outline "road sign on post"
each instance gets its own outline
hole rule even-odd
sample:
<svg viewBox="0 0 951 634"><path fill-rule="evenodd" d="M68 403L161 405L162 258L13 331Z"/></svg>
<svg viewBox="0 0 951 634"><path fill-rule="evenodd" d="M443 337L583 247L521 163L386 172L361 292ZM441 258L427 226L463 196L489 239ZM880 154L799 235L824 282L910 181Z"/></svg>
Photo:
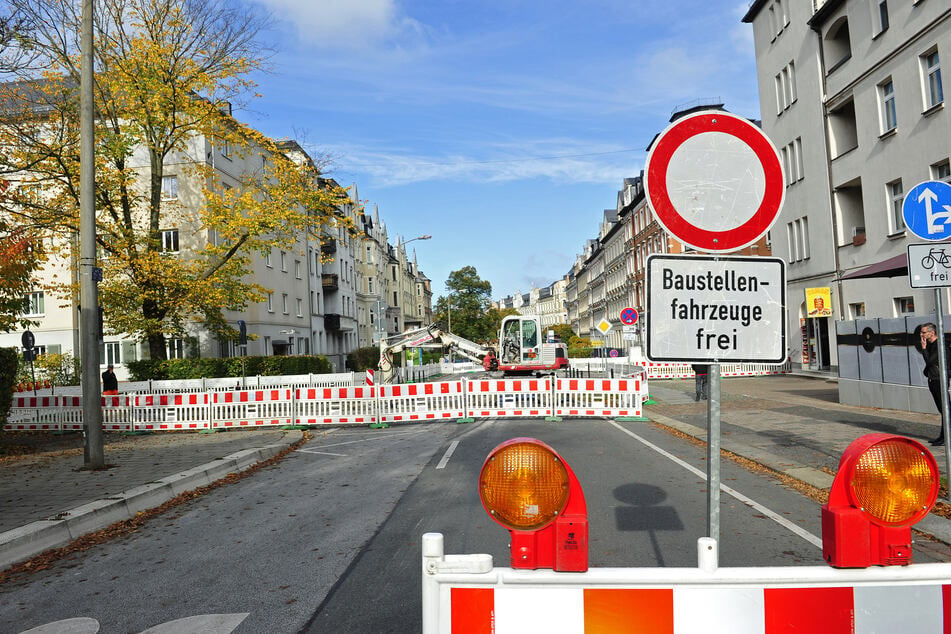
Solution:
<svg viewBox="0 0 951 634"><path fill-rule="evenodd" d="M913 234L922 239L932 241L938 241L951 238L951 185L941 181L926 181L917 185L909 191L904 200L902 207L902 215L906 226Z"/></svg>
<svg viewBox="0 0 951 634"><path fill-rule="evenodd" d="M620 313L619 317L621 322L626 326L634 325L637 321L639 316L638 315L637 310L631 307L628 307L623 309Z"/></svg>
<svg viewBox="0 0 951 634"><path fill-rule="evenodd" d="M647 358L653 361L711 362L752 362L781 363L786 359L785 307L785 265L779 258L668 255L654 254L647 259L647 307L649 314L647 337Z"/></svg>
<svg viewBox="0 0 951 634"><path fill-rule="evenodd" d="M777 218L783 205L785 189L780 157L774 145L759 128L747 120L723 111L703 111L679 119L666 128L653 144L646 161L644 185L646 197L655 217L665 230L684 243L701 251L719 253L735 251L755 242L768 231Z"/></svg>

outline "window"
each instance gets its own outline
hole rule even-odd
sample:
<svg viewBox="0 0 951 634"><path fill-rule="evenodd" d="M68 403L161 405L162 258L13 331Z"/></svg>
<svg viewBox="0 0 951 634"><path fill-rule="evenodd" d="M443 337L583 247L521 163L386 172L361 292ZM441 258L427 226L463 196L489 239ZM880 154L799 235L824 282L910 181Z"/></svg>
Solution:
<svg viewBox="0 0 951 634"><path fill-rule="evenodd" d="M229 141L222 139L220 147L220 155L226 158L230 158L232 151L231 146Z"/></svg>
<svg viewBox="0 0 951 634"><path fill-rule="evenodd" d="M270 312L274 312L273 307L273 293L268 292L267 297L267 311Z"/></svg>
<svg viewBox="0 0 951 634"><path fill-rule="evenodd" d="M889 26L889 20L887 4L887 0L879 0L877 8L878 33L884 32Z"/></svg>
<svg viewBox="0 0 951 634"><path fill-rule="evenodd" d="M367 292L370 294L374 294L374 279L372 276L367 278L367 282L368 288Z"/></svg>
<svg viewBox="0 0 951 634"><path fill-rule="evenodd" d="M178 199L178 180L177 175L164 175L162 178L162 198L167 199Z"/></svg>
<svg viewBox="0 0 951 634"><path fill-rule="evenodd" d="M303 304L302 299L298 298L296 300L297 316L299 317L303 317Z"/></svg>
<svg viewBox="0 0 951 634"><path fill-rule="evenodd" d="M902 181L899 179L886 184L886 188L888 200L890 220L890 225L894 233L902 231L906 228L904 223L902 209L904 198Z"/></svg>
<svg viewBox="0 0 951 634"><path fill-rule="evenodd" d="M895 101L894 86L892 80L890 79L879 85L879 91L881 111L881 122L883 134L893 130L897 127L897 115Z"/></svg>
<svg viewBox="0 0 951 634"><path fill-rule="evenodd" d="M286 254L283 250L280 253L280 267L282 271L286 272L287 270L286 258Z"/></svg>
<svg viewBox="0 0 951 634"><path fill-rule="evenodd" d="M167 354L167 359L181 359L185 358L184 349L184 340L179 338L174 338L166 340Z"/></svg>
<svg viewBox="0 0 951 634"><path fill-rule="evenodd" d="M899 298L895 298L895 305L897 312L899 315L915 313L914 298L912 297L901 297Z"/></svg>
<svg viewBox="0 0 951 634"><path fill-rule="evenodd" d="M863 317L866 315L865 306L865 302L858 302L849 304L849 309L851 318L855 319Z"/></svg>
<svg viewBox="0 0 951 634"><path fill-rule="evenodd" d="M283 314L288 314L288 294L284 293L282 293L282 310Z"/></svg>
<svg viewBox="0 0 951 634"><path fill-rule="evenodd" d="M273 268L273 265L271 256L271 252L269 249L264 255L264 260L266 267L271 268Z"/></svg>
<svg viewBox="0 0 951 634"><path fill-rule="evenodd" d="M947 183L951 183L951 160L946 159L930 166L930 171L932 180L939 180Z"/></svg>
<svg viewBox="0 0 951 634"><path fill-rule="evenodd" d="M121 363L121 347L120 342L105 342L100 344L100 356L101 366L112 365L117 365Z"/></svg>
<svg viewBox="0 0 951 634"><path fill-rule="evenodd" d="M301 279L301 261L299 260L295 260L295 276L297 279Z"/></svg>
<svg viewBox="0 0 951 634"><path fill-rule="evenodd" d="M45 314L45 301L44 292L40 291L41 292L31 292L23 297L23 314L29 316L39 316Z"/></svg>
<svg viewBox="0 0 951 634"><path fill-rule="evenodd" d="M943 103L943 88L941 78L939 54L936 49L922 56L922 68L924 77L925 97L925 110L929 109Z"/></svg>
<svg viewBox="0 0 951 634"><path fill-rule="evenodd" d="M801 137L797 137L794 142L795 161L797 172L797 181L804 179L804 165L802 147L802 141Z"/></svg>
<svg viewBox="0 0 951 634"><path fill-rule="evenodd" d="M167 253L179 253L179 229L169 229L161 231L161 251Z"/></svg>

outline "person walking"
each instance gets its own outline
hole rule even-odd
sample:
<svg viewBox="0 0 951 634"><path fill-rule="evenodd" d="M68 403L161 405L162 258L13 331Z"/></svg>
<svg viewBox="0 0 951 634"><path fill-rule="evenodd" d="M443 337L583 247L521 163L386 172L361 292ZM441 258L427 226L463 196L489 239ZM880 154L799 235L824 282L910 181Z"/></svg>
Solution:
<svg viewBox="0 0 951 634"><path fill-rule="evenodd" d="M707 385L708 379L709 365L705 364L693 364L692 367L695 374L695 401L707 400L708 396Z"/></svg>
<svg viewBox="0 0 951 634"><path fill-rule="evenodd" d="M105 395L114 395L118 394L118 381L113 369L113 365L109 364L106 370L101 374L103 393Z"/></svg>
<svg viewBox="0 0 951 634"><path fill-rule="evenodd" d="M948 391L948 377L942 378L940 373L938 337L935 324L929 322L922 325L920 332L921 345L919 349L925 361L925 366L923 373L928 382L928 387L942 420L938 437L930 441L931 445L938 446L945 445L944 433L945 425L942 403L941 391Z"/></svg>

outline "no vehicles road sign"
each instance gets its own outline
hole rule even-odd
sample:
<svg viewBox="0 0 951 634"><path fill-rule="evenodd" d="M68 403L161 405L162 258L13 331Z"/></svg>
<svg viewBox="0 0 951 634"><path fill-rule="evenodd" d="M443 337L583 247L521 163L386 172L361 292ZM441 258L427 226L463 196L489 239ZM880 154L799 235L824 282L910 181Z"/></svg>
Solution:
<svg viewBox="0 0 951 634"><path fill-rule="evenodd" d="M654 254L647 259L647 309L648 313L647 356L651 361L783 363L786 357L786 302L784 262L778 258L668 255Z"/></svg>
<svg viewBox="0 0 951 634"><path fill-rule="evenodd" d="M766 233L778 217L783 204L785 189L780 157L774 145L759 128L747 120L722 111L703 111L678 119L664 130L655 141L647 157L644 184L647 200L659 224L674 237L697 250L714 253L728 253L752 244Z"/></svg>

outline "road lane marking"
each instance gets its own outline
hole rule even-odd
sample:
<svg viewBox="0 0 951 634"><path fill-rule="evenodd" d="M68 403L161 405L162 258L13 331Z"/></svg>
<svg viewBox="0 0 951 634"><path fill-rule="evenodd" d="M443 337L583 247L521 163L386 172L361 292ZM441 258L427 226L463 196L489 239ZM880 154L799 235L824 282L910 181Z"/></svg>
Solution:
<svg viewBox="0 0 951 634"><path fill-rule="evenodd" d="M395 436L403 436L416 435L428 432L428 429L427 429L417 431L391 433L368 438L364 438L336 443L318 445L321 448L332 447L344 445L390 440Z"/></svg>
<svg viewBox="0 0 951 634"><path fill-rule="evenodd" d="M818 548L822 549L822 540L818 537L764 506L726 485L721 484L720 489L724 492L750 507L766 516ZM707 477L706 473L700 470L640 436L632 432L612 420L612 425L641 443L691 472L706 481Z"/></svg>
<svg viewBox="0 0 951 634"><path fill-rule="evenodd" d="M298 449L297 452L300 453L304 453L320 455L327 455L337 457L348 457L348 454L341 454L321 451L304 449Z"/></svg>
<svg viewBox="0 0 951 634"><path fill-rule="evenodd" d="M444 469L450 458L454 452L460 441L452 441L450 445L445 453L436 467L437 470Z"/></svg>

